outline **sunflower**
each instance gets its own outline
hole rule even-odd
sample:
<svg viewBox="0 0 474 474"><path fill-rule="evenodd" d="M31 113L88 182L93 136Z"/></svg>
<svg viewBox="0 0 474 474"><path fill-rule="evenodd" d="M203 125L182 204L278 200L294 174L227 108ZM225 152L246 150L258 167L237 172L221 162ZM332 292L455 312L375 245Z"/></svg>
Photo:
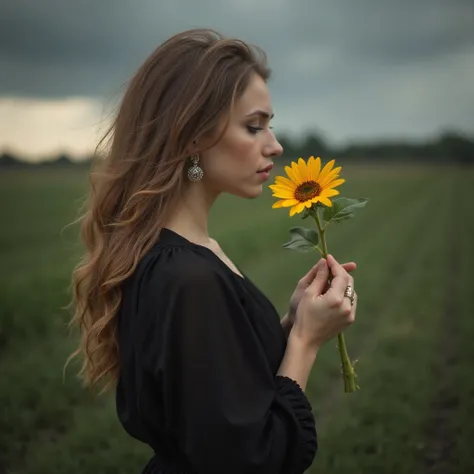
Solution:
<svg viewBox="0 0 474 474"><path fill-rule="evenodd" d="M331 160L321 169L321 159L311 156L307 163L300 157L298 163L292 162L291 166L285 166L285 170L289 178L281 176L276 176L275 180L275 184L269 186L273 192L273 196L281 199L273 204L272 208L291 207L289 214L292 216L297 213L301 213L306 208L311 208L313 204L319 203L332 208L332 201L328 198L338 195L340 191L333 189L346 181L343 179L338 179L341 167L333 168L336 160Z"/></svg>

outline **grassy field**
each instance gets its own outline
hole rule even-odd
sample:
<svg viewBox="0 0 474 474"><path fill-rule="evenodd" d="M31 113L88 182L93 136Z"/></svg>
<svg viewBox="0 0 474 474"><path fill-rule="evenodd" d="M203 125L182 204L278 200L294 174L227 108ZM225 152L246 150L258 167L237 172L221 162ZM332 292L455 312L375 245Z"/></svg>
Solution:
<svg viewBox="0 0 474 474"><path fill-rule="evenodd" d="M341 261L356 260L355 284L359 297L357 321L345 334L350 356L356 360L361 390L354 394L342 394L338 353L332 340L319 354L307 388L317 419L320 447L310 473L339 474L399 473L408 474L441 473L466 474L474 472L474 379L471 366L474 359L474 299L473 294L474 236L474 170L392 166L345 167L346 183L340 189L345 196L368 196L371 200L355 219L333 228L328 237L330 251ZM62 367L75 342L66 331L69 277L79 252L75 227L63 228L75 218L77 209L86 191L86 174L73 170L4 172L0 175L0 445L0 474L79 474L138 473L151 455L150 450L124 434L115 417L112 395L96 399L82 389L74 376L74 364L62 379ZM225 196L214 209L210 228L230 257L261 287L283 314L297 280L314 264L317 256L286 251L280 247L288 238L288 227L301 224L300 218L289 218L284 210L271 210L271 195L267 192L257 201L242 201Z"/></svg>

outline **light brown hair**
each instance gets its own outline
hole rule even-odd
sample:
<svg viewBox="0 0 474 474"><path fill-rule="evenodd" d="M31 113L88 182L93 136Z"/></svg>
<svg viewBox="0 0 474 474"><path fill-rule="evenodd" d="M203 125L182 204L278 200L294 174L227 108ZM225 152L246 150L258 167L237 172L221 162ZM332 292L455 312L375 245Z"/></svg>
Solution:
<svg viewBox="0 0 474 474"><path fill-rule="evenodd" d="M226 39L213 30L188 30L170 38L156 49L134 75L125 93L115 120L99 144L97 151L106 142L110 145L105 157L96 159L95 168L90 176L90 191L81 218L81 235L85 250L83 258L74 270L72 280L74 313L69 326L79 328L81 332L80 345L68 360L81 355L82 363L79 375L90 388L103 383L105 390L116 383L119 371L116 315L121 303L121 285L134 271L139 261L156 241L167 215L185 190L187 161L193 144L222 130L214 142L218 141L226 129L220 125L227 120L235 100L242 95L254 72L267 81L270 74L264 52L237 39Z"/></svg>

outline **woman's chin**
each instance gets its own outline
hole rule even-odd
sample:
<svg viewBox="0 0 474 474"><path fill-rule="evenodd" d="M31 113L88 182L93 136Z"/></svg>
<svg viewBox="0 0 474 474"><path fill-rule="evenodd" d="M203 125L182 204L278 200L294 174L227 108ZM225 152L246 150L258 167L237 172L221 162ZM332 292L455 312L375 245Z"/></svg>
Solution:
<svg viewBox="0 0 474 474"><path fill-rule="evenodd" d="M262 194L263 190L263 185L256 185L258 186L254 186L250 187L244 191L241 195L243 197L249 199L254 199L258 197Z"/></svg>
<svg viewBox="0 0 474 474"><path fill-rule="evenodd" d="M263 190L263 184L253 184L243 187L234 187L231 189L228 188L226 192L237 197L248 199L254 199L258 197L262 194Z"/></svg>

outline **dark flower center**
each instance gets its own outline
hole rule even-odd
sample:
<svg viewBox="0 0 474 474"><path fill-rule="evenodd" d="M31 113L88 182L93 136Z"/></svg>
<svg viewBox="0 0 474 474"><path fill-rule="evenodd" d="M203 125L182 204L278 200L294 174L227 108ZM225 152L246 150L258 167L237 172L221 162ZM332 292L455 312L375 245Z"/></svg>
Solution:
<svg viewBox="0 0 474 474"><path fill-rule="evenodd" d="M317 182L313 181L306 181L297 187L295 194L295 198L301 202L307 201L319 195L321 191L321 187Z"/></svg>

